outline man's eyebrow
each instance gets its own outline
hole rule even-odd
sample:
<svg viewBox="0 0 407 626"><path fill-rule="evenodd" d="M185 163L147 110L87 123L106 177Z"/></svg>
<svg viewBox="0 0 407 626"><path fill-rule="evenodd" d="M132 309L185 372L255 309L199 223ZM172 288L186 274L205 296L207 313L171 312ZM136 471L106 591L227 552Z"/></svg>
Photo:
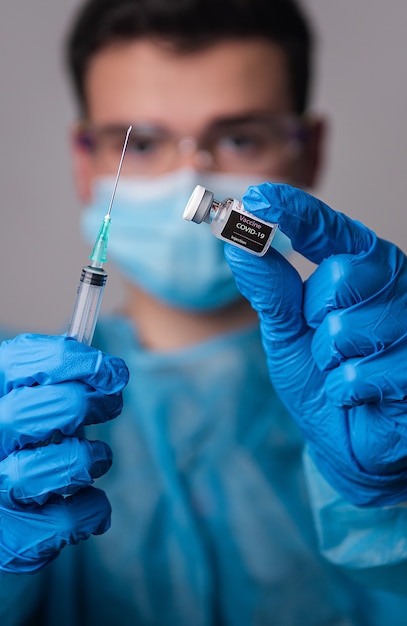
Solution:
<svg viewBox="0 0 407 626"><path fill-rule="evenodd" d="M211 120L203 132L215 132L228 130L236 127L265 122L266 123L286 117L286 116L262 110L250 111L233 115L225 115ZM171 132L164 124L144 121L137 122L133 122L133 138L138 134L154 135L161 134L165 135ZM110 133L124 133L129 125L121 122L108 122L100 126L96 125L92 127Z"/></svg>
<svg viewBox="0 0 407 626"><path fill-rule="evenodd" d="M255 112L250 112L233 116L228 116L220 117L214 120L210 123L209 128L226 127L231 126L242 124L247 124L255 122L272 120L278 117L277 115L260 111Z"/></svg>

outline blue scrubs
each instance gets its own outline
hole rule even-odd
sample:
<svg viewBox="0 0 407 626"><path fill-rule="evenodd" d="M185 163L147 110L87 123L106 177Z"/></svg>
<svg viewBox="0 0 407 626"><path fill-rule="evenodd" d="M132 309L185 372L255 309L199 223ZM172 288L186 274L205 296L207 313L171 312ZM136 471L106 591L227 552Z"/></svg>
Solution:
<svg viewBox="0 0 407 626"><path fill-rule="evenodd" d="M391 519L398 519L396 531L400 540L407 535L407 508L386 516L386 534L376 550L378 531L370 531L381 511L362 510L346 505L324 482L308 458L304 472L304 447L301 435L270 385L258 327L237 331L173 353L148 352L142 349L128 320L116 317L100 321L93 345L125 359L130 371L130 381L124 393L124 411L116 421L87 429L88 436L109 442L115 456L111 471L96 483L106 491L112 506L112 525L108 533L64 550L56 560L38 574L19 576L0 573L0 622L3 626L32 624L46 626L342 626L405 626L407 622L407 595L395 595L361 584L349 573L377 572L372 582L391 581L392 571L407 578L407 545L395 545ZM320 545L332 562L321 554ZM31 612L31 622L23 620Z"/></svg>

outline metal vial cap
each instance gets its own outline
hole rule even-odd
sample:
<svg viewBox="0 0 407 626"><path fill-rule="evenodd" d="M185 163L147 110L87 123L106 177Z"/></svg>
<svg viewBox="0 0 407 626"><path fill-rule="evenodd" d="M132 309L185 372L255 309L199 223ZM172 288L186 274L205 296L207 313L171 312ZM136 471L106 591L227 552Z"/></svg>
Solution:
<svg viewBox="0 0 407 626"><path fill-rule="evenodd" d="M201 185L197 185L192 193L188 202L184 210L183 217L184 219L198 223L204 221L209 212L213 202L214 194Z"/></svg>

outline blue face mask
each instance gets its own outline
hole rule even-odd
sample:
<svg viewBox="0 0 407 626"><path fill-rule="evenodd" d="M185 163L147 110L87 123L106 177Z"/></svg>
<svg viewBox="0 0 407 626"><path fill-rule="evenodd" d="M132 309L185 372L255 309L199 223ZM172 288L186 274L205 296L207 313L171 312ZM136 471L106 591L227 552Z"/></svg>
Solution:
<svg viewBox="0 0 407 626"><path fill-rule="evenodd" d="M172 306L197 311L213 310L231 303L241 297L223 253L224 243L213 236L208 226L193 224L182 219L182 213L195 186L199 183L214 192L216 198L234 197L241 198L249 185L264 182L247 177L227 174L200 174L191 169L183 169L157 177L122 177L119 181L112 210L112 222L108 250L108 256L128 279L148 293ZM81 228L85 241L92 247L97 232L108 207L114 184L114 176L97 179L93 192L93 201L82 213Z"/></svg>

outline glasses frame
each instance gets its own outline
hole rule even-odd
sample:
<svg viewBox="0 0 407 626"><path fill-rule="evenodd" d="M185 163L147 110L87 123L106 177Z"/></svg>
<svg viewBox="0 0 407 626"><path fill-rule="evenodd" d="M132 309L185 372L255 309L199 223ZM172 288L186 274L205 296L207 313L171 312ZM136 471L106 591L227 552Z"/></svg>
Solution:
<svg viewBox="0 0 407 626"><path fill-rule="evenodd" d="M268 126L276 132L276 141L268 146L271 155L276 152L275 158L293 159L298 157L308 142L312 123L308 116L280 115L254 114L218 120L211 125L197 137L175 133L165 127L146 122L132 123L132 132L129 140L124 167L131 174L154 175L177 169L177 161L193 154L198 154L205 169L213 169L217 171L240 173L251 170L256 171L260 165L255 158L244 160L237 166L228 167L226 158L220 159L216 152L216 137L223 139L234 130L247 128L264 125L264 135ZM77 144L83 149L96 156L98 151L102 151L104 140L106 149L110 135L111 162L117 163L117 154L122 148L129 124L114 123L99 125L83 119L78 124L75 136ZM132 161L131 144L138 137L141 142L142 137L167 142L168 155L163 153L153 166L137 169ZM274 160L270 157L270 168ZM276 149L279 142L280 154Z"/></svg>

